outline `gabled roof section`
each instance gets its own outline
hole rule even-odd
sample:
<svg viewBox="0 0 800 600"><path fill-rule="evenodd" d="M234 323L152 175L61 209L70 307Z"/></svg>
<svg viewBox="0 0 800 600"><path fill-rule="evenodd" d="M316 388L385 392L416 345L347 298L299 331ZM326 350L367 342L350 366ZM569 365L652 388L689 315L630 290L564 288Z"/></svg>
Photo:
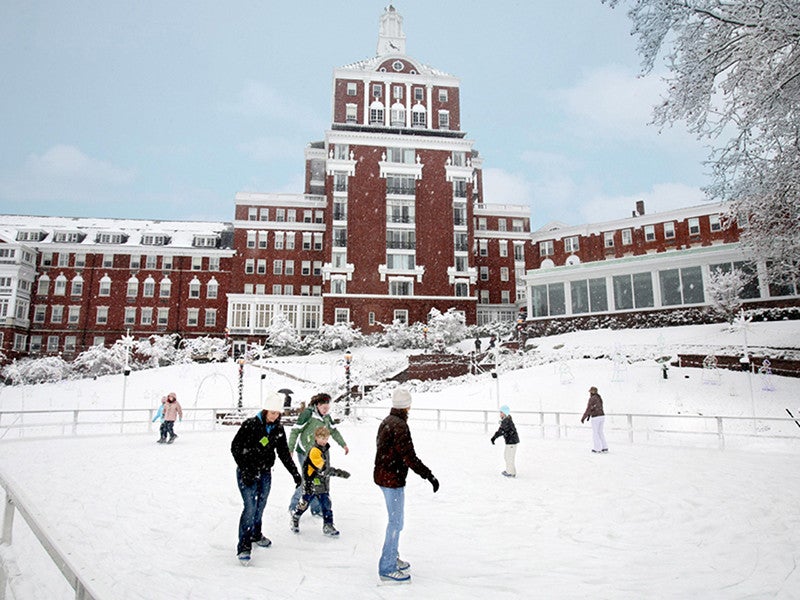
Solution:
<svg viewBox="0 0 800 600"><path fill-rule="evenodd" d="M405 55L383 55L360 61L340 67L339 69L345 71L354 71L362 73L373 72L390 72L412 74L419 74L440 77L449 77L454 78L454 76L446 72L436 69ZM395 62L402 62L404 66L400 71L396 70L393 66Z"/></svg>

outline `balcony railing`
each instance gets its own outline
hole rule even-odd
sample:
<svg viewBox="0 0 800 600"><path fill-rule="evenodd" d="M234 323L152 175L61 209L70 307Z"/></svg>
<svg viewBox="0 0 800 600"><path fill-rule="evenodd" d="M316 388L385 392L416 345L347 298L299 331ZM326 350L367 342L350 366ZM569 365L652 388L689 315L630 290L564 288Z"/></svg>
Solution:
<svg viewBox="0 0 800 600"><path fill-rule="evenodd" d="M392 223L400 223L411 224L415 223L415 217L407 215L387 215L387 222Z"/></svg>
<svg viewBox="0 0 800 600"><path fill-rule="evenodd" d="M416 241L405 241L391 240L387 240L386 245L386 249L416 249Z"/></svg>
<svg viewBox="0 0 800 600"><path fill-rule="evenodd" d="M415 187L405 186L387 186L387 194L406 195L415 195Z"/></svg>

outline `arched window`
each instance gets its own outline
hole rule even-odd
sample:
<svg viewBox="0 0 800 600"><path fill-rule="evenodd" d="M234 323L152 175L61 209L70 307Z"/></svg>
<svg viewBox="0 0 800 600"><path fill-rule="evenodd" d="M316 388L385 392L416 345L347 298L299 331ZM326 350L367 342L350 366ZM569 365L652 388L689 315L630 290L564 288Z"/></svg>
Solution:
<svg viewBox="0 0 800 600"><path fill-rule="evenodd" d="M98 296L110 296L111 290L111 278L106 274L100 279L99 284L99 289Z"/></svg>
<svg viewBox="0 0 800 600"><path fill-rule="evenodd" d="M168 277L164 277L160 283L160 290L159 297L166 298L170 297L171 293L171 281Z"/></svg>
<svg viewBox="0 0 800 600"><path fill-rule="evenodd" d="M189 298L200 298L200 292L201 284L198 278L195 276L189 284Z"/></svg>
<svg viewBox="0 0 800 600"><path fill-rule="evenodd" d="M81 296L83 292L83 288L84 282L82 275L76 275L73 279L71 283L71 296Z"/></svg>
<svg viewBox="0 0 800 600"><path fill-rule="evenodd" d="M396 102L391 106L390 116L391 126L396 127L405 127L405 108L403 104Z"/></svg>
<svg viewBox="0 0 800 600"><path fill-rule="evenodd" d="M384 116L384 104L376 100L371 103L370 108L370 113L369 124L374 125L384 125L385 121Z"/></svg>
<svg viewBox="0 0 800 600"><path fill-rule="evenodd" d="M218 298L218 290L219 286L217 280L213 278L208 282L207 287L207 298L212 299Z"/></svg>
<svg viewBox="0 0 800 600"><path fill-rule="evenodd" d="M138 295L139 281L135 276L131 276L127 283L127 290L126 294L128 298L134 298Z"/></svg>
<svg viewBox="0 0 800 600"><path fill-rule="evenodd" d="M419 103L416 103L412 108L412 127L424 128L427 127L427 112L425 107Z"/></svg>
<svg viewBox="0 0 800 600"><path fill-rule="evenodd" d="M155 280L149 275L144 281L143 290L143 297L146 297L150 298L154 297L155 293Z"/></svg>
<svg viewBox="0 0 800 600"><path fill-rule="evenodd" d="M62 296L66 294L66 289L67 281L66 277L62 274L56 277L55 282L54 295Z"/></svg>

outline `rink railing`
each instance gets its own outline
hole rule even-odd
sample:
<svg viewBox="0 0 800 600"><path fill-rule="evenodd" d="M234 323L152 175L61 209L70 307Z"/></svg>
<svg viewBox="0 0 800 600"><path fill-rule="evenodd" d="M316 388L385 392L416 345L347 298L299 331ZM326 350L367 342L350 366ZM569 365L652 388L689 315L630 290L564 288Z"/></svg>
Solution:
<svg viewBox="0 0 800 600"><path fill-rule="evenodd" d="M800 418L775 417L728 416L689 414L606 413L604 432L609 441L635 443L678 442L682 444L708 447L709 442L722 450L729 446L751 446L760 440L800 446ZM409 413L409 422L441 431L473 431L482 430L485 435L493 433L498 429L499 411L449 408L414 408ZM589 421L581 425L582 413L570 412L513 410L513 419L518 429L529 431L544 439L562 438L591 439L591 426ZM387 407L355 406L356 417L382 419L388 412Z"/></svg>
<svg viewBox="0 0 800 600"><path fill-rule="evenodd" d="M727 416L690 414L606 413L605 434L618 442L639 443L698 440L689 444L708 446L709 441L723 450L738 441L769 440L800 444L800 418L780 417ZM152 421L157 409L146 408L112 409L84 408L13 411L0 411L0 442L16 438L148 433L157 433L160 423ZM438 430L494 432L497 428L498 410L445 408L413 408L410 413L410 421ZM516 425L544 439L561 438L583 439L591 434L591 425L580 423L581 412L515 410L513 414ZM257 407L234 408L226 407L196 408L183 408L184 418L176 427L178 431L214 431L226 426L237 425L245 418L259 412ZM387 408L370 405L352 405L352 416L358 419L382 419L387 413Z"/></svg>

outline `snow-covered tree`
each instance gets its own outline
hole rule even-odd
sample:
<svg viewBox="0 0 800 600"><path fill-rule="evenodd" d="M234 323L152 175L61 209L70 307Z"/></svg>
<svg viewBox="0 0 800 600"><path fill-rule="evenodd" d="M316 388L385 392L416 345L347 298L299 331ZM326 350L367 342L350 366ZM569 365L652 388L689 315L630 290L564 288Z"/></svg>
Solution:
<svg viewBox="0 0 800 600"><path fill-rule="evenodd" d="M800 5L797 0L601 0L612 6L630 4L628 14L633 23L632 33L637 36L645 74L652 70L659 55L663 52L670 72L667 98L655 109L654 122L661 127L684 119L690 131L712 143L711 163L715 181L706 191L714 198L731 201L731 213L743 227L742 244L754 258L769 261L771 278L777 281L797 280L800 261Z"/></svg>
<svg viewBox="0 0 800 600"><path fill-rule="evenodd" d="M223 338L219 338L207 336L192 338L183 339L182 346L187 352L193 361L225 361L229 353L229 347Z"/></svg>
<svg viewBox="0 0 800 600"><path fill-rule="evenodd" d="M410 326L406 323L395 319L391 324L381 324L384 330L380 340L379 345L396 349L401 349L421 347L424 343L423 325L419 323Z"/></svg>
<svg viewBox="0 0 800 600"><path fill-rule="evenodd" d="M270 325L267 330L267 344L276 355L284 355L296 353L300 345L300 335L293 325L282 312L278 312L273 318Z"/></svg>
<svg viewBox="0 0 800 600"><path fill-rule="evenodd" d="M711 272L706 289L711 309L715 312L725 317L728 322L732 322L742 305L741 294L747 282L747 276L741 270L735 269L725 272L718 269Z"/></svg>
<svg viewBox="0 0 800 600"><path fill-rule="evenodd" d="M190 354L185 345L180 343L180 337L176 334L168 334L164 335L152 335L143 340L132 341L132 353L138 358L144 358L147 362L147 366L154 367L186 362L191 360ZM120 339L114 344L121 346L120 352L124 353L125 339Z"/></svg>
<svg viewBox="0 0 800 600"><path fill-rule="evenodd" d="M432 308L428 316L428 335L438 338L441 338L445 345L450 345L465 339L470 332L466 325L464 315L452 308L448 309L445 313L441 313L438 309Z"/></svg>
<svg viewBox="0 0 800 600"><path fill-rule="evenodd" d="M91 346L77 356L73 362L73 368L76 374L82 376L93 377L111 374L121 373L125 364L124 352L121 346L114 346L107 348L101 345Z"/></svg>
<svg viewBox="0 0 800 600"><path fill-rule="evenodd" d="M337 323L333 324L324 324L317 333L306 336L303 341L303 347L304 351L310 353L325 352L340 349L345 349L363 344L364 337L359 328L354 328L351 323Z"/></svg>
<svg viewBox="0 0 800 600"><path fill-rule="evenodd" d="M23 358L12 362L4 367L1 372L3 378L15 385L20 385L50 382L56 382L68 378L72 367L59 356L47 356L38 358Z"/></svg>

